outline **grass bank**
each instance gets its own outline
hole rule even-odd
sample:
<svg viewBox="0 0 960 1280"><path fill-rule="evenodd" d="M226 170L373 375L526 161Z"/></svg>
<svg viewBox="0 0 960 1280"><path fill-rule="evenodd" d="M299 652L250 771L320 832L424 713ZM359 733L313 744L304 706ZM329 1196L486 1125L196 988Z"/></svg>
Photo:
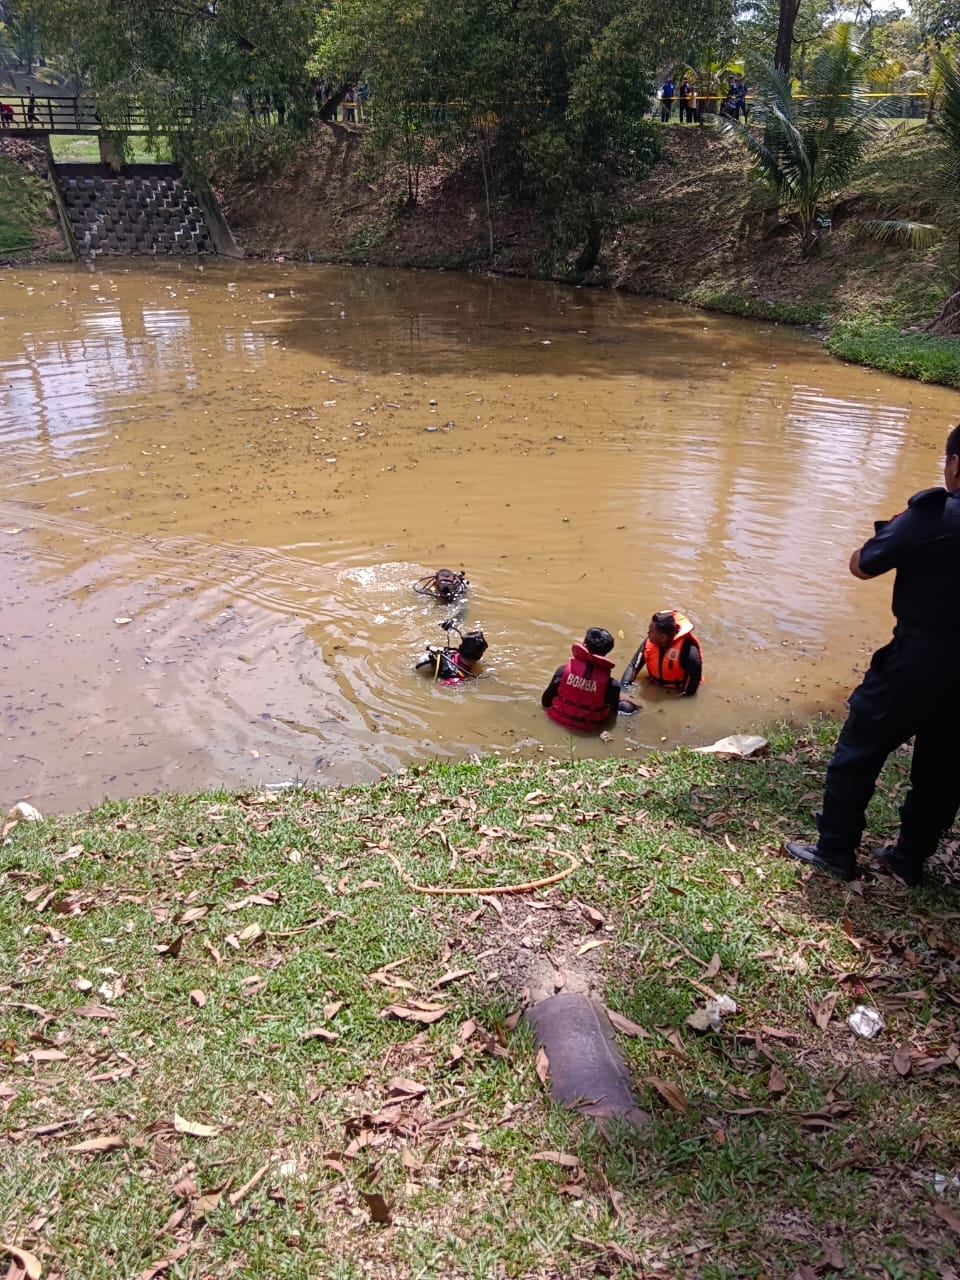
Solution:
<svg viewBox="0 0 960 1280"><path fill-rule="evenodd" d="M948 1276L960 1232L957 1166L960 1101L955 854L945 852L932 887L916 894L869 876L851 887L809 880L776 852L782 836L809 829L831 727L778 741L767 759L726 762L682 750L648 760L427 765L351 791L151 798L6 830L0 866L2 1116L7 1158L0 1179L2 1237L60 1280L205 1276L632 1277ZM587 986L624 1019L622 1046L652 1120L646 1131L607 1133L549 1103L521 1014L527 989L547 981L553 991ZM906 757L890 764L871 820L877 836L891 833ZM737 1002L719 1032L697 1033L686 1020L714 992ZM879 1008L887 1025L876 1041L858 1040L844 1021L857 1003ZM575 859L576 870L554 886L512 897L488 890L561 872ZM410 884L467 887L465 896L433 897Z"/></svg>
<svg viewBox="0 0 960 1280"><path fill-rule="evenodd" d="M48 258L62 252L62 242L45 180L31 163L25 163L23 158L0 148L0 259L11 261L27 260L35 256ZM28 146L20 150L28 150L30 160L35 159L33 148Z"/></svg>

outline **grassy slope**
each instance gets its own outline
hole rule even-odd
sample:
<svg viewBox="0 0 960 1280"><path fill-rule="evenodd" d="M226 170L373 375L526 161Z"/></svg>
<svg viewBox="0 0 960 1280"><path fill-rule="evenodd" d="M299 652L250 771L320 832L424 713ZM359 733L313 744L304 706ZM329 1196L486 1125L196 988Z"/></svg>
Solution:
<svg viewBox="0 0 960 1280"><path fill-rule="evenodd" d="M21 144L23 150L28 153L28 164L0 149L0 257L16 260L25 260L35 256L45 257L56 256L63 251L60 231L45 182L36 170L36 157L32 148Z"/></svg>
<svg viewBox="0 0 960 1280"><path fill-rule="evenodd" d="M134 1277L168 1258L171 1277L589 1277L898 1276L932 1280L950 1275L960 1224L956 1171L960 1114L956 886L949 852L936 887L918 895L870 878L852 888L810 880L774 852L783 835L808 826L829 729L817 740L778 742L768 760L727 763L681 751L645 762L490 763L409 770L372 787L332 793L147 799L8 831L0 865L2 1120L7 1155L0 1179L0 1238L40 1255L46 1276L69 1280ZM621 1041L652 1122L646 1133L602 1136L546 1100L523 1023L512 1029L527 984L545 971L556 988L584 975L646 1034ZM520 881L566 867L569 852L581 866L557 887L526 896L438 898L414 891L397 875L397 864L422 883L474 886ZM737 1000L721 1034L697 1035L684 1021L711 990ZM857 1040L843 1021L856 1003L877 1004L888 1022L877 1041ZM904 757L887 774L872 825L889 834ZM382 1015L387 1006L419 1003L430 1025ZM197 1135L177 1127L176 1116L211 1128Z"/></svg>

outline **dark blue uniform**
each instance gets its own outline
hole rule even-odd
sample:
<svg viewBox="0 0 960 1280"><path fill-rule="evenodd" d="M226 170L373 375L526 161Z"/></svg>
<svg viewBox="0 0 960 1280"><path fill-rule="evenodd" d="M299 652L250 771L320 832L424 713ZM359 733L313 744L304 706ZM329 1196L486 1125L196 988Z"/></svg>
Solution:
<svg viewBox="0 0 960 1280"><path fill-rule="evenodd" d="M941 835L952 825L960 805L960 763L957 751L960 716L960 492L937 488L913 495L905 512L875 526L876 533L859 552L859 569L870 578L895 569L892 609L897 620L892 641L874 654L867 675L849 700L849 714L827 771L817 849L819 856L836 869L853 873L867 807L886 756L914 736L911 787L900 810L901 828L894 856L896 869L912 882L919 882L924 861L935 852Z"/></svg>

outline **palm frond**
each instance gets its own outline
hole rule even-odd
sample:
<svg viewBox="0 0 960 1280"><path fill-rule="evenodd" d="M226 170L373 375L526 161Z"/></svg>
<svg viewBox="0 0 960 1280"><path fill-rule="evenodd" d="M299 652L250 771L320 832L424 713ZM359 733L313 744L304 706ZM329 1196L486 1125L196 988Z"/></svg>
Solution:
<svg viewBox="0 0 960 1280"><path fill-rule="evenodd" d="M869 220L861 224L864 233L881 243L901 243L911 248L921 250L928 247L942 236L941 230L933 224L921 223L908 220Z"/></svg>

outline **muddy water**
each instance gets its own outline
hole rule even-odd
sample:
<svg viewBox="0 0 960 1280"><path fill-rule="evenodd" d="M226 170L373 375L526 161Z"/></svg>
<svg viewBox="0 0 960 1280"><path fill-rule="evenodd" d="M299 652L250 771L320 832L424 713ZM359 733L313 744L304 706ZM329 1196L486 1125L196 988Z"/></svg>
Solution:
<svg viewBox="0 0 960 1280"><path fill-rule="evenodd" d="M430 754L457 757L475 751L617 754L675 742L696 742L840 707L870 649L889 632L889 583L858 583L845 572L850 549L914 490L938 481L944 431L957 412L955 395L832 362L810 336L641 300L525 282L278 265L140 265L0 274L0 500L2 728L0 803L28 797L42 809L63 810L154 789L359 781ZM552 670L589 624L616 634L618 667L630 656L653 609L681 605L694 617L706 652L707 685L690 701L645 691L643 713L614 727L611 741L572 739L543 717L537 699ZM484 680L458 690L431 684L411 668L447 611L411 592L412 581L441 564L465 568L472 583L464 621L483 627L491 643Z"/></svg>

